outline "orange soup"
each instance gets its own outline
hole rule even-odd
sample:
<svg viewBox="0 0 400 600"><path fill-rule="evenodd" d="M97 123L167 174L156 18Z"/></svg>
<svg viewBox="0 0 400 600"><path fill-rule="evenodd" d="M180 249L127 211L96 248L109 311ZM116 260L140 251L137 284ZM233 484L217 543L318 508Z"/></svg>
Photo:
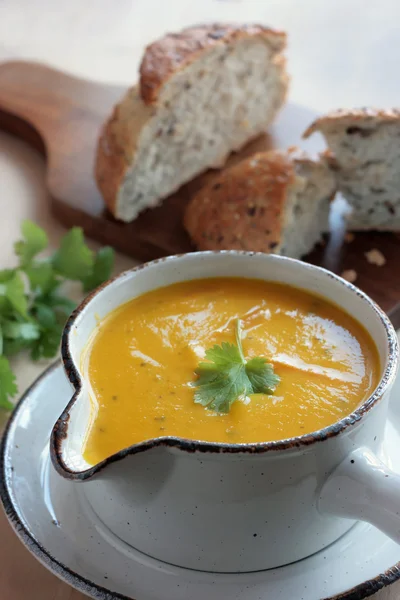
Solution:
<svg viewBox="0 0 400 600"><path fill-rule="evenodd" d="M84 362L85 376L90 379L92 390L92 420L86 439L85 458L93 464L132 444L160 436L176 436L197 440L231 443L265 442L306 434L331 425L350 413L372 393L378 382L380 367L377 349L367 331L354 319L339 308L323 299L289 286L259 280L232 278L217 278L190 281L161 288L136 298L119 308L100 324L88 346ZM272 395L254 394L233 403L228 413L220 414L194 402L195 370L209 348L223 342L235 343L234 323L239 317L242 325L242 344L246 359L257 356L266 357L281 380Z"/></svg>

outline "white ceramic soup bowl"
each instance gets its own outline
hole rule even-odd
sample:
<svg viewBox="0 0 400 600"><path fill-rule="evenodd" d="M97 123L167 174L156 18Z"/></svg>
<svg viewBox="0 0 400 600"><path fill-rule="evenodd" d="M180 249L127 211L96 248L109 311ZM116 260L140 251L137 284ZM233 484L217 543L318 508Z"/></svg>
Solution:
<svg viewBox="0 0 400 600"><path fill-rule="evenodd" d="M54 427L50 441L52 461L59 474L73 482L82 482L86 498L101 521L115 536L148 555L175 565L214 572L243 572L272 568L301 559L327 546L343 534L359 519L370 522L400 542L400 478L381 461L384 451L382 444L390 392L398 364L397 336L387 317L373 301L351 284L323 269L291 259L270 255L228 251L186 254L156 261L126 272L104 285L87 298L69 319L63 335L62 348L64 368L76 392ZM81 373L81 356L99 320L125 302L148 291L180 281L221 276L233 276L282 282L323 296L357 318L369 332L378 347L381 363L381 380L375 392L353 413L332 426L304 436L272 442L245 444L219 444L173 437L161 437L130 446L93 467L83 458L83 446L91 414L90 384Z"/></svg>

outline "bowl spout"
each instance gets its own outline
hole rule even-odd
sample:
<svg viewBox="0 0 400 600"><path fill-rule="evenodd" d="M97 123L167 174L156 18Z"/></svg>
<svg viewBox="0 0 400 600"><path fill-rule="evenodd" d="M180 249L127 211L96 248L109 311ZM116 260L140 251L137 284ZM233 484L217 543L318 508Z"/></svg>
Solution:
<svg viewBox="0 0 400 600"><path fill-rule="evenodd" d="M58 472L65 477L74 477L79 474L87 473L91 469L92 465L88 463L84 457L84 450L86 440L93 416L89 392L84 387L75 392L69 404L59 418L52 431L50 442L50 451L53 464Z"/></svg>

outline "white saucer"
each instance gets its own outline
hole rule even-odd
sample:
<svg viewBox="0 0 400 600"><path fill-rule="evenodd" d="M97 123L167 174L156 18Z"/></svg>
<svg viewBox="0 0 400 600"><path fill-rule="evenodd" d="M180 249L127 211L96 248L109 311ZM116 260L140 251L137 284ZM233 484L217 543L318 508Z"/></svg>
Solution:
<svg viewBox="0 0 400 600"><path fill-rule="evenodd" d="M400 579L400 547L372 526L360 523L333 545L317 554L302 561L277 569L255 573L234 575L203 573L175 567L152 559L133 549L117 538L93 515L83 493L85 484L68 482L56 474L49 460L48 442L51 428L71 395L71 388L64 375L61 365L57 363L44 373L22 398L9 423L2 442L0 457L0 494L8 519L19 537L31 552L55 574L88 595L105 600L123 599L148 600L271 600L316 600L340 596L341 599L356 600L367 597L382 587ZM395 470L400 471L400 406L397 400L400 396L400 382L398 378L394 392L386 434L386 454Z"/></svg>

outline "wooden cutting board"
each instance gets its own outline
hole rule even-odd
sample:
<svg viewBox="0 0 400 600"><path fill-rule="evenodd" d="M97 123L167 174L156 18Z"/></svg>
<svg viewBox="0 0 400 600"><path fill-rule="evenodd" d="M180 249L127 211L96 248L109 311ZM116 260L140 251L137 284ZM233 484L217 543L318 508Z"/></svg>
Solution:
<svg viewBox="0 0 400 600"><path fill-rule="evenodd" d="M215 171L200 176L165 201L160 207L144 212L134 223L124 224L113 219L105 209L93 177L93 167L97 140L101 125L116 102L126 89L78 79L36 63L10 62L0 65L0 128L19 136L43 153L47 159L47 182L53 214L66 226L80 225L90 237L141 260L148 260L167 255L194 250L182 226L182 216L185 205L196 190L210 177L215 176ZM331 234L325 245L318 248L306 259L315 264L319 264L339 273L351 268L357 272L356 284L374 298L390 315L396 327L400 327L400 235L371 233L357 234L352 242L345 242L343 222L338 204L333 214ZM325 148L318 134L306 142L301 140L301 134L316 115L308 109L289 103L269 132L230 158L229 165L258 150L298 145L312 152L317 152ZM364 253L374 248L379 249L386 258L386 265L379 267L368 262Z"/></svg>

